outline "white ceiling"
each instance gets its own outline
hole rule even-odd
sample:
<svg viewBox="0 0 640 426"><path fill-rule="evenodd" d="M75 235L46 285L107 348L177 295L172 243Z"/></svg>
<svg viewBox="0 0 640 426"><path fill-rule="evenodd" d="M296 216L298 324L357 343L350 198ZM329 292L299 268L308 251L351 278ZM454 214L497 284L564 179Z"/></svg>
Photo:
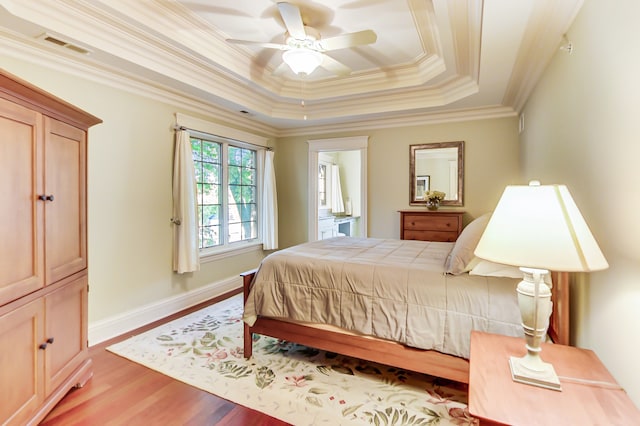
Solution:
<svg viewBox="0 0 640 426"><path fill-rule="evenodd" d="M274 0L0 0L0 40L6 53L24 57L57 58L59 64L82 72L127 79L134 85L145 85L187 100L201 109L210 109L277 136L333 130L354 129L478 118L516 115L550 59L567 41L563 36L581 6L583 0L288 0L300 8L305 24L316 28L323 38L369 29L378 34L375 44L327 52L333 58L353 69L350 75L338 77L320 68L304 78L289 71L274 76L274 71L282 62L280 50L227 43L227 38L283 43L286 30ZM44 33L89 51L86 55L43 40Z"/></svg>

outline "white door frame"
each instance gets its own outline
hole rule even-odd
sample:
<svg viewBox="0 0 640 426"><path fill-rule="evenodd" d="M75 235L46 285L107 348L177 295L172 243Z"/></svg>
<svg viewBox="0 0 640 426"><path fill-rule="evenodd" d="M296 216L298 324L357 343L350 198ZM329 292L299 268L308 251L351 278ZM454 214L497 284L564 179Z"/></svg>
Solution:
<svg viewBox="0 0 640 426"><path fill-rule="evenodd" d="M359 235L367 237L367 158L368 136L357 136L353 137L310 140L307 141L309 146L308 163L308 241L315 241L318 237L318 203L317 199L318 157L318 152L351 151L360 150L361 172L360 186L361 198L360 208L361 214L359 222L360 231Z"/></svg>

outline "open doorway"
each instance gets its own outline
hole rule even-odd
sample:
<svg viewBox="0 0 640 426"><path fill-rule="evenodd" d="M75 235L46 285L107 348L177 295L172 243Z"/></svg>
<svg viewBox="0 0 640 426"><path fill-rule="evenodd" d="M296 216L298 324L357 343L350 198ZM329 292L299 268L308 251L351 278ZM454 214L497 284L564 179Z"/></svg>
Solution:
<svg viewBox="0 0 640 426"><path fill-rule="evenodd" d="M312 241L337 236L367 236L366 164L368 137L357 137L314 140L309 140L309 191L308 240Z"/></svg>

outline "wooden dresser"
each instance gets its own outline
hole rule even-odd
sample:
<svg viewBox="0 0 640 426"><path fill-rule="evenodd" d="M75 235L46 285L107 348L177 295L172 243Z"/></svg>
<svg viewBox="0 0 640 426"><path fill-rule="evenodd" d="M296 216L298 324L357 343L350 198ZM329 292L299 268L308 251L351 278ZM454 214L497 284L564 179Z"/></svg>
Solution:
<svg viewBox="0 0 640 426"><path fill-rule="evenodd" d="M0 192L4 200L0 204L0 386L0 424L37 424L73 386L81 385L93 375L87 345L87 240L86 195L87 129L102 121L0 69Z"/></svg>
<svg viewBox="0 0 640 426"><path fill-rule="evenodd" d="M400 238L404 240L417 240L430 241L455 242L462 230L463 211L454 211L440 210L432 211L426 210L405 210L399 211L400 215Z"/></svg>

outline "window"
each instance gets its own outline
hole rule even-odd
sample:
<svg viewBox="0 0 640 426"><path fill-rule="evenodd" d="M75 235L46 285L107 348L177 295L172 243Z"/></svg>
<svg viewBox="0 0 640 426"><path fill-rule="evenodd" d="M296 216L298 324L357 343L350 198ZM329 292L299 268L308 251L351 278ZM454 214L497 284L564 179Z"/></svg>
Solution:
<svg viewBox="0 0 640 426"><path fill-rule="evenodd" d="M246 147L239 143L214 136L204 137L196 137L192 135L191 140L197 185L198 213L200 236L200 250L204 250L228 246L235 243L258 240L258 203L257 198L258 178L257 151Z"/></svg>

